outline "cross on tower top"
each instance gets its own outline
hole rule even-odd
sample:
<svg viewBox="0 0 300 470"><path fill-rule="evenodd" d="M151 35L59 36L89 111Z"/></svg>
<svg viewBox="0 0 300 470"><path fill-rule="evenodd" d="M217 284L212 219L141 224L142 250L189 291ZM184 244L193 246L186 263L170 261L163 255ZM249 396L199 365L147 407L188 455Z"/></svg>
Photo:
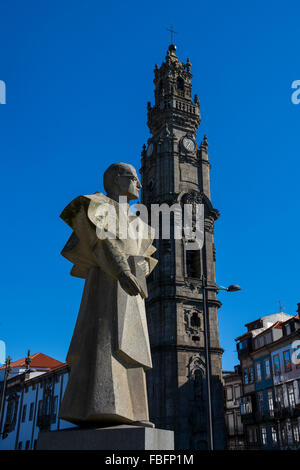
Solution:
<svg viewBox="0 0 300 470"><path fill-rule="evenodd" d="M171 44L174 44L173 39L174 39L173 35L175 34L179 34L173 29L173 25L172 24L170 29L167 28L167 32L168 30L171 34Z"/></svg>

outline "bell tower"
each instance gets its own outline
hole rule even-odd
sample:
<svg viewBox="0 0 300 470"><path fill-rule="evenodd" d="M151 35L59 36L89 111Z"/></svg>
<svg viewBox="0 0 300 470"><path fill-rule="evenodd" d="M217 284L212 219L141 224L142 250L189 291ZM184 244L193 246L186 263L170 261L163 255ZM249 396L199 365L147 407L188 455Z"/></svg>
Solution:
<svg viewBox="0 0 300 470"><path fill-rule="evenodd" d="M151 135L143 149L141 173L142 185L142 202L150 211L150 204L193 204L200 203L204 205L204 244L202 250L189 250L185 239L164 239L160 236L156 241L158 265L148 279L148 297L146 305L153 364L153 369L147 373L150 418L158 428L175 430L176 449L208 449L206 361L205 346L205 324L203 302L203 278L208 287L207 296L208 325L212 412L214 435L214 449L225 448L225 433L221 368L222 350L219 343L218 318L218 309L221 305L217 298L215 271L214 223L220 214L211 204L210 185L210 167L206 135L199 146L196 140L196 134L200 121L200 104L197 95L192 98L191 65L189 58L184 65L176 56L176 45L170 44L166 58L160 68L156 65L154 71L155 105L148 104L148 125Z"/></svg>

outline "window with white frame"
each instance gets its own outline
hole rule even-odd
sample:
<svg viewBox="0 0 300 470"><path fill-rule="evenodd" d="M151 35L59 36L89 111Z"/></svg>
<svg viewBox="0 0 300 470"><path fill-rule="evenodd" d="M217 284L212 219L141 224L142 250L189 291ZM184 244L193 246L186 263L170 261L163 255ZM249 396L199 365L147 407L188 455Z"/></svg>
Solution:
<svg viewBox="0 0 300 470"><path fill-rule="evenodd" d="M277 430L276 426L271 426L271 434L272 442L273 444L277 444L278 443L278 439Z"/></svg>
<svg viewBox="0 0 300 470"><path fill-rule="evenodd" d="M277 405L278 408L284 408L284 402L283 389L281 385L275 388L275 393Z"/></svg>
<svg viewBox="0 0 300 470"><path fill-rule="evenodd" d="M267 391L268 407L270 415L270 416L274 416L274 404L273 395L273 391L272 389L268 389Z"/></svg>
<svg viewBox="0 0 300 470"><path fill-rule="evenodd" d="M233 399L233 395L232 386L227 386L226 389L226 397L227 401L231 401Z"/></svg>
<svg viewBox="0 0 300 470"><path fill-rule="evenodd" d="M236 419L237 429L239 433L242 433L243 431L243 424L242 422L240 413L237 413L236 415Z"/></svg>
<svg viewBox="0 0 300 470"><path fill-rule="evenodd" d="M235 385L234 388L234 396L235 400L238 400L240 398L241 394L241 389L239 384L237 385Z"/></svg>
<svg viewBox="0 0 300 470"><path fill-rule="evenodd" d="M227 416L227 421L228 431L229 435L231 435L235 434L235 430L234 415L233 413L228 413Z"/></svg>
<svg viewBox="0 0 300 470"><path fill-rule="evenodd" d="M251 396L240 397L240 410L242 415L244 415L252 413L252 400Z"/></svg>
<svg viewBox="0 0 300 470"><path fill-rule="evenodd" d="M248 373L248 369L244 369L244 384L247 385L248 385L249 381Z"/></svg>
<svg viewBox="0 0 300 470"><path fill-rule="evenodd" d="M283 352L283 356L284 362L285 372L290 372L292 369L291 359L290 354L290 350L287 350Z"/></svg>
<svg viewBox="0 0 300 470"><path fill-rule="evenodd" d="M290 383L288 384L287 385L288 398L289 406L292 408L296 407L295 406L295 396L293 383Z"/></svg>
<svg viewBox="0 0 300 470"><path fill-rule="evenodd" d="M261 364L258 362L256 365L256 379L257 381L261 381L262 377L261 370Z"/></svg>
<svg viewBox="0 0 300 470"><path fill-rule="evenodd" d="M274 355L273 359L274 371L275 375L280 375L281 371L280 362L280 358L278 354Z"/></svg>
<svg viewBox="0 0 300 470"><path fill-rule="evenodd" d="M260 431L261 429L261 442L263 446L267 445L267 431L265 426L261 426Z"/></svg>
<svg viewBox="0 0 300 470"><path fill-rule="evenodd" d="M266 334L265 335L265 344L268 344L272 342L272 333L270 332Z"/></svg>
<svg viewBox="0 0 300 470"><path fill-rule="evenodd" d="M254 378L253 367L249 367L249 383L253 383L254 382Z"/></svg>
<svg viewBox="0 0 300 470"><path fill-rule="evenodd" d="M260 391L258 392L257 393L257 405L259 414L262 415L264 410L264 400L263 393L264 392Z"/></svg>
<svg viewBox="0 0 300 470"><path fill-rule="evenodd" d="M281 429L281 438L283 443L286 444L287 440L287 438L286 425L284 424L282 424Z"/></svg>
<svg viewBox="0 0 300 470"><path fill-rule="evenodd" d="M299 426L297 422L293 423L292 426L293 436L294 442L298 444L300 441L300 439Z"/></svg>
<svg viewBox="0 0 300 470"><path fill-rule="evenodd" d="M251 443L256 443L257 441L257 430L256 428L248 427L247 426L248 441L251 445Z"/></svg>
<svg viewBox="0 0 300 470"><path fill-rule="evenodd" d="M9 399L7 407L6 415L5 424L11 426L14 424L15 424L17 415L18 403L16 399Z"/></svg>
<svg viewBox="0 0 300 470"><path fill-rule="evenodd" d="M260 348L260 347L264 346L264 336L259 336L256 340L256 348Z"/></svg>
<svg viewBox="0 0 300 470"><path fill-rule="evenodd" d="M270 360L268 359L267 359L264 361L265 377L268 378L271 376Z"/></svg>
<svg viewBox="0 0 300 470"><path fill-rule="evenodd" d="M58 403L58 397L57 395L53 397L52 403L51 418L51 422L55 424L57 411Z"/></svg>

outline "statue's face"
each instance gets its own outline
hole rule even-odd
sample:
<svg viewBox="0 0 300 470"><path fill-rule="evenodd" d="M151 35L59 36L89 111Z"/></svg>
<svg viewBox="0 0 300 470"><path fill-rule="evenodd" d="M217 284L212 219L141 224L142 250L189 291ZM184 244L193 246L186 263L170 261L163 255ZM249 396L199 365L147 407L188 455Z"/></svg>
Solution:
<svg viewBox="0 0 300 470"><path fill-rule="evenodd" d="M117 176L116 184L118 185L120 193L119 194L123 196L126 196L128 200L133 200L139 198L139 191L141 187L142 187L136 172L134 168L128 165L128 170L125 174Z"/></svg>

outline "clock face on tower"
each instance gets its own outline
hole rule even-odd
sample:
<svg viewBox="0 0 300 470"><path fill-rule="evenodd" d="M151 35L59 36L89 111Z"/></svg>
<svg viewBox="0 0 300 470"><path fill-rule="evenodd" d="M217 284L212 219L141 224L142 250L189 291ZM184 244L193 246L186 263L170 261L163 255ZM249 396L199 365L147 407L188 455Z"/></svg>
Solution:
<svg viewBox="0 0 300 470"><path fill-rule="evenodd" d="M183 146L185 150L189 152L193 152L195 149L195 143L192 139L188 137L184 137L182 141Z"/></svg>

